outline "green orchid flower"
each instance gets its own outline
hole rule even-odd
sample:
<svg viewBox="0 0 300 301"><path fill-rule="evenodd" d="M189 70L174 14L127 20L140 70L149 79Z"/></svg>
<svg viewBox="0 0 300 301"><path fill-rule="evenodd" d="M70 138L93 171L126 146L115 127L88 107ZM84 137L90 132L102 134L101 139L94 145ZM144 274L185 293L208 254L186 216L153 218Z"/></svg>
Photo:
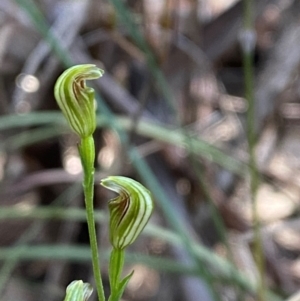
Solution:
<svg viewBox="0 0 300 301"><path fill-rule="evenodd" d="M109 201L110 219L110 239L111 243L115 249L123 249L134 242L147 223L153 210L153 200L150 191L138 182L130 178L119 176L111 176L101 181L101 185L113 191L117 192L119 196Z"/></svg>
<svg viewBox="0 0 300 301"><path fill-rule="evenodd" d="M91 64L85 64L83 65L77 65L68 69L60 75L55 85L54 92L55 97L60 108L68 122L72 130L80 136L80 138L86 138L94 133L96 126L95 101L94 89L87 87L85 81L99 78L103 75L104 71Z"/></svg>

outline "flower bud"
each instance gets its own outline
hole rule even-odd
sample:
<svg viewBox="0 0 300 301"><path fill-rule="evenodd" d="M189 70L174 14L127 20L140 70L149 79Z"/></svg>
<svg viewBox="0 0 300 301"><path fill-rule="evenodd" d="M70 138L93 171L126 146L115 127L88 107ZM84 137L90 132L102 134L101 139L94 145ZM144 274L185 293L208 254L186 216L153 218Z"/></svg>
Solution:
<svg viewBox="0 0 300 301"><path fill-rule="evenodd" d="M83 281L81 280L77 280L72 282L68 285L68 286L66 290L66 295L64 301L87 301L91 294L92 294L93 290L90 284L88 283L83 283Z"/></svg>
<svg viewBox="0 0 300 301"><path fill-rule="evenodd" d="M99 78L103 75L104 71L91 64L85 64L83 65L77 65L70 68L63 72L58 79L55 85L54 92L55 97L58 104L73 131L79 135L82 139L91 135L95 132L96 125L95 102L94 89L87 87L85 81Z"/></svg>
<svg viewBox="0 0 300 301"><path fill-rule="evenodd" d="M116 176L111 176L101 181L101 185L113 191L117 192L119 196L109 201L110 221L110 239L111 243L115 249L123 249L134 242L137 237L141 232L147 223L151 215L153 208L153 202L151 194L145 187L135 180L126 177Z"/></svg>

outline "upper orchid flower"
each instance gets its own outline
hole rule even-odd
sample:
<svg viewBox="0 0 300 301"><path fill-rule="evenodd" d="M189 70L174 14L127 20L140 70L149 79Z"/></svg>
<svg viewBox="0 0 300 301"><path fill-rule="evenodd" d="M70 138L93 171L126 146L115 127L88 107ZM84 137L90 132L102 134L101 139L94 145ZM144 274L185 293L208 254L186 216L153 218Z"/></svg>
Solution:
<svg viewBox="0 0 300 301"><path fill-rule="evenodd" d="M58 104L73 131L83 138L89 137L95 131L96 125L95 102L94 89L87 87L85 81L99 78L103 75L104 71L91 64L86 64L82 65L77 65L68 69L60 75L55 85L54 94Z"/></svg>

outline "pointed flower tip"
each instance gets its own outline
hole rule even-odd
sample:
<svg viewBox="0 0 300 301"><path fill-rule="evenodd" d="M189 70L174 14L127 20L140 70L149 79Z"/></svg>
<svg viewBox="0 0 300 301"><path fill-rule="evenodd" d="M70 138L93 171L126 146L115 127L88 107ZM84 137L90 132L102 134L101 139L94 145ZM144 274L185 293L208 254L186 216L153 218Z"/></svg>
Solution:
<svg viewBox="0 0 300 301"><path fill-rule="evenodd" d="M123 249L134 242L148 222L152 213L154 205L153 204L152 196L149 190L145 188L142 184L130 178L119 176L111 176L101 181L101 185L119 194L119 196L109 201L110 221L110 239L111 243L115 249Z"/></svg>
<svg viewBox="0 0 300 301"><path fill-rule="evenodd" d="M82 138L92 135L95 130L96 126L95 101L94 92L92 88L86 86L86 80L91 80L99 78L103 75L104 71L92 64L85 64L83 65L76 65L64 71L57 80L54 90L54 94L58 105L62 111L72 130Z"/></svg>

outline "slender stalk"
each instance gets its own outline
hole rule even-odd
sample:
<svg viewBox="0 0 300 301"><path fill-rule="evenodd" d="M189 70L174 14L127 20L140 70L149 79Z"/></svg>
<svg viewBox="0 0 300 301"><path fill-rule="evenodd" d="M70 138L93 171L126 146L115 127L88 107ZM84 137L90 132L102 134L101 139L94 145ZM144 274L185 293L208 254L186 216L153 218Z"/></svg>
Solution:
<svg viewBox="0 0 300 301"><path fill-rule="evenodd" d="M105 297L100 269L99 256L96 231L95 224L93 198L94 200L94 170L95 150L93 137L90 136L81 140L81 144L79 146L79 150L83 168L84 172L84 176L83 185L85 200L86 212L88 228L91 249L92 257L92 263L97 292L99 301L105 301Z"/></svg>
<svg viewBox="0 0 300 301"><path fill-rule="evenodd" d="M123 249L117 249L113 248L113 249L110 256L110 261L109 270L110 280L111 294L108 300L109 301L119 301L120 297L120 292L118 288L120 281L120 279L124 264L124 257L125 253Z"/></svg>
<svg viewBox="0 0 300 301"><path fill-rule="evenodd" d="M258 299L260 301L266 300L265 291L265 283L264 278L265 266L261 235L260 230L260 223L257 208L257 193L259 186L259 173L257 167L255 154L256 140L255 110L254 81L254 72L253 68L254 58L255 38L256 38L254 30L252 13L253 5L252 0L244 0L244 28L242 35L243 64L244 68L245 84L245 96L248 102L247 123L247 135L249 151L249 160L250 182L250 190L252 201L252 211L254 231L254 256L259 272Z"/></svg>

